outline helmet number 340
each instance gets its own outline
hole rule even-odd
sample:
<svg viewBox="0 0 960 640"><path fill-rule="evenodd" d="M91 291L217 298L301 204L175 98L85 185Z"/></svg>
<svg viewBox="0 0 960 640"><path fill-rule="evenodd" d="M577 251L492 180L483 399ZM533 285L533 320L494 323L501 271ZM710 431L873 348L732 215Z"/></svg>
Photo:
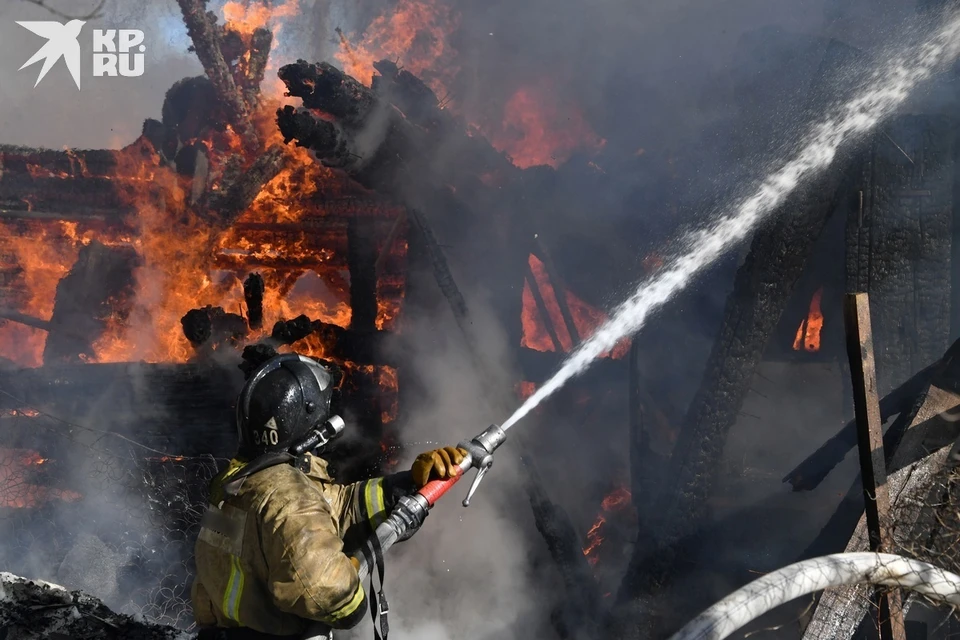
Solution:
<svg viewBox="0 0 960 640"><path fill-rule="evenodd" d="M254 441L256 445L265 446L277 445L279 440L278 430L275 418L271 417L264 425L265 429L261 431L253 430Z"/></svg>
<svg viewBox="0 0 960 640"><path fill-rule="evenodd" d="M253 432L254 436L255 444L263 446L268 445L278 445L278 434L276 430L265 430L260 432L255 431Z"/></svg>

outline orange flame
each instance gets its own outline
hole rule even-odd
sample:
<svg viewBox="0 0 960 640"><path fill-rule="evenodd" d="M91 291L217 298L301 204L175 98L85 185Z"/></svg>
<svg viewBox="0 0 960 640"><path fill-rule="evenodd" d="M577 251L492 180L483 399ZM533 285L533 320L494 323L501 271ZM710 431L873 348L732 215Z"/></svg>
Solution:
<svg viewBox="0 0 960 640"><path fill-rule="evenodd" d="M30 482L31 468L45 464L49 460L40 456L38 452L30 450L0 448L0 508L34 508L51 501L57 500L71 502L81 499L81 495L74 491L43 486Z"/></svg>
<svg viewBox="0 0 960 640"><path fill-rule="evenodd" d="M586 534L587 545L583 547L582 552L591 566L595 566L599 559L598 550L604 539L602 532L603 527L607 522L607 518L612 514L620 511L630 506L631 492L624 486L619 486L612 491L602 500L600 511L595 521Z"/></svg>
<svg viewBox="0 0 960 640"><path fill-rule="evenodd" d="M281 4L272 7L269 3L253 2L242 2L231 0L224 4L223 9L224 19L228 27L244 35L251 35L257 28L266 27L272 27L275 37L280 26L275 22L279 19L291 17L299 14L299 0L287 0Z"/></svg>
<svg viewBox="0 0 960 640"><path fill-rule="evenodd" d="M819 352L821 344L821 335L824 319L821 309L821 301L824 287L820 287L813 295L810 304L809 311L807 317L803 319L797 331L793 345L793 350L797 351L804 350L808 352Z"/></svg>
<svg viewBox="0 0 960 640"><path fill-rule="evenodd" d="M595 133L576 107L560 102L552 85L543 83L519 88L505 105L502 124L488 132L494 147L508 155L517 167L524 168L539 165L548 165L556 168L567 160L578 150L596 154L607 143Z"/></svg>
<svg viewBox="0 0 960 640"><path fill-rule="evenodd" d="M230 0L223 5L224 20L227 27L241 34L247 44L257 28L269 28L273 35L274 40L278 39L285 20L299 15L300 11L299 0L287 0L274 6L267 2L258 2ZM261 90L264 97L273 100L282 99L286 88L276 74L277 68L271 59L268 63ZM239 63L244 69L249 56L247 52Z"/></svg>
<svg viewBox="0 0 960 640"><path fill-rule="evenodd" d="M400 0L397 4L376 18L368 27L359 42L351 43L341 32L341 48L336 57L343 67L344 71L369 87L375 72L373 63L381 59L395 60L404 68L422 79L443 100L459 68L455 63L456 52L449 43L450 37L459 25L460 16L439 0Z"/></svg>
<svg viewBox="0 0 960 640"><path fill-rule="evenodd" d="M549 318L541 318L529 281L525 282L522 298L522 333L521 346L544 352L556 350L551 337L544 323L550 321L565 353L572 349L573 343L557 301L556 293L543 264L537 257L532 254L529 257L529 264L547 310ZM568 290L566 294L567 303L577 331L582 339L591 335L608 317L605 313L593 307ZM630 339L619 341L611 353L604 353L603 357L623 358L630 350Z"/></svg>

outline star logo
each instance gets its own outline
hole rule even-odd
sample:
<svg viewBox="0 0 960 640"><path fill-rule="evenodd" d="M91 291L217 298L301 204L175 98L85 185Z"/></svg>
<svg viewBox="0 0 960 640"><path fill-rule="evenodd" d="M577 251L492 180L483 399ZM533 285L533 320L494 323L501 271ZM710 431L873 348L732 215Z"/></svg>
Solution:
<svg viewBox="0 0 960 640"><path fill-rule="evenodd" d="M48 40L29 60L20 67L21 70L41 60L45 60L35 84L35 88L61 57L63 59L78 89L80 89L80 47L78 38L85 21L77 20L71 20L65 24L54 21L44 21L16 22L21 26Z"/></svg>

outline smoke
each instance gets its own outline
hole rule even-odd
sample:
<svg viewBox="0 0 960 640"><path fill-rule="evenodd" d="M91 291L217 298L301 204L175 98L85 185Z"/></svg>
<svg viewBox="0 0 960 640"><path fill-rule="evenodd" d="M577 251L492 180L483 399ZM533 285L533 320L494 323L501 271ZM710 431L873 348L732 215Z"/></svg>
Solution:
<svg viewBox="0 0 960 640"><path fill-rule="evenodd" d="M516 639L543 636L537 632L543 605L555 594L543 593L531 571L531 559L539 552L531 535L530 516L511 443L506 443L468 508L460 506L475 472L470 472L432 511L420 531L408 541L393 548L386 559L386 593L390 600L392 633L401 639L427 638L433 640L494 637ZM406 315L402 335L418 349L401 375L420 380L422 396L405 395L400 433L406 452L398 467L406 470L420 451L456 444L481 432L512 399L507 381L516 379L517 373L500 368L487 370L501 378L491 381L471 353L466 340L447 309L431 316ZM488 362L508 362L512 352L491 308L481 296L468 299L475 330L471 339ZM351 633L351 637L366 638L371 631L366 623Z"/></svg>
<svg viewBox="0 0 960 640"><path fill-rule="evenodd" d="M606 145L573 157L537 194L552 207L539 225L571 289L597 307L611 308L643 273L642 259L748 177L756 177L766 153L777 150L796 111L792 105L817 67L816 53L832 37L874 54L899 33L915 11L913 0L734 0L719 6L712 0L579 3L566 0L448 1L461 18L448 39L452 58L439 61L459 68L450 87L452 108L483 129L498 131L510 100L524 87L551 86L549 99L580 114ZM386 584L397 638L548 637L545 618L557 597L554 576L532 525L509 441L469 510L458 504L468 485L464 482L433 511L422 532L390 553ZM51 147L120 148L136 138L145 117L159 118L164 93L177 79L201 74L174 0L108 0L104 15L86 28L139 28L147 32L146 74L134 79L84 77L79 94L61 63L34 89L37 68L17 69L43 42L13 21L51 19L41 8L17 1L0 5L0 137L1 143ZM419 380L402 408L408 464L419 450L469 437L516 408L509 384L521 379L511 345L489 300L471 297L472 323L488 375L478 370L451 318L426 317L403 328L416 354L403 373ZM764 369L776 382L757 387L770 398L752 399L733 433L728 456L770 471L769 477L736 499L729 512L771 501L767 516L786 503L797 509L761 540L765 556L791 558L824 517L822 505L770 500L779 487L779 476L838 425L843 403L822 391L836 392L840 374L834 371L799 390L803 380ZM598 507L598 492L613 468L624 470L627 454L625 381L611 376L578 386L604 407L590 421L569 416L531 434L553 498L569 508L583 535ZM145 536L132 546L87 537L130 524L117 505L142 500L141 487L117 490L96 453L77 474L78 491L99 498L85 510L81 536L64 547L32 555L28 565L33 576L59 578L119 604L124 581L110 578L111 567L184 550L182 541L165 550L154 545L163 538L134 529L126 540ZM665 313L643 341L643 370L668 418L678 418L696 387L736 262L734 258L708 274ZM341 46L334 30L338 26L356 42L374 19L395 4L388 1L303 0L303 18L286 23L270 62L272 69L298 58L332 60ZM110 405L115 395L99 389L99 404L70 420L88 425L138 420L130 408ZM747 535L724 541L736 573L753 558L743 547L761 544ZM107 572L92 582L62 564L64 554ZM448 255L484 253L467 239L446 248ZM90 432L81 438L76 456L103 442ZM847 487L849 467L823 493ZM805 525L790 537L776 537L796 521ZM367 637L367 623L351 636ZM80 43L88 60L90 40Z"/></svg>

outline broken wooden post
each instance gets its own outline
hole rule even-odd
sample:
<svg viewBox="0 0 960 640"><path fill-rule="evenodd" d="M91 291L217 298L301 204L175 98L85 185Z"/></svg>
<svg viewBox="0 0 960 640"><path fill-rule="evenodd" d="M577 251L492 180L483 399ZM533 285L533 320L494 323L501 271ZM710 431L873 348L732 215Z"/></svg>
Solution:
<svg viewBox="0 0 960 640"><path fill-rule="evenodd" d="M889 512L890 504L883 447L882 432L870 319L869 296L865 293L846 294L844 308L846 340L851 372L858 437L858 446L865 503L865 514L868 530L870 550L879 552L891 550ZM876 596L879 601L879 627L881 640L906 640L900 591L877 591Z"/></svg>
<svg viewBox="0 0 960 640"><path fill-rule="evenodd" d="M566 287L559 274L545 245L537 234L534 238L538 257L541 259L555 293L555 297L571 341L572 347L578 346L580 342L580 336L572 315L566 296Z"/></svg>
<svg viewBox="0 0 960 640"><path fill-rule="evenodd" d="M554 326L541 291L528 261L527 269L526 280L535 302L536 307L542 319L542 323L549 335L554 348L557 353L564 353L564 349Z"/></svg>
<svg viewBox="0 0 960 640"><path fill-rule="evenodd" d="M376 243L376 229L373 221L354 216L348 221L347 230L348 245L347 250L347 260L350 279L350 304L352 312L350 328L358 332L375 332L378 312L376 263L378 257Z"/></svg>

